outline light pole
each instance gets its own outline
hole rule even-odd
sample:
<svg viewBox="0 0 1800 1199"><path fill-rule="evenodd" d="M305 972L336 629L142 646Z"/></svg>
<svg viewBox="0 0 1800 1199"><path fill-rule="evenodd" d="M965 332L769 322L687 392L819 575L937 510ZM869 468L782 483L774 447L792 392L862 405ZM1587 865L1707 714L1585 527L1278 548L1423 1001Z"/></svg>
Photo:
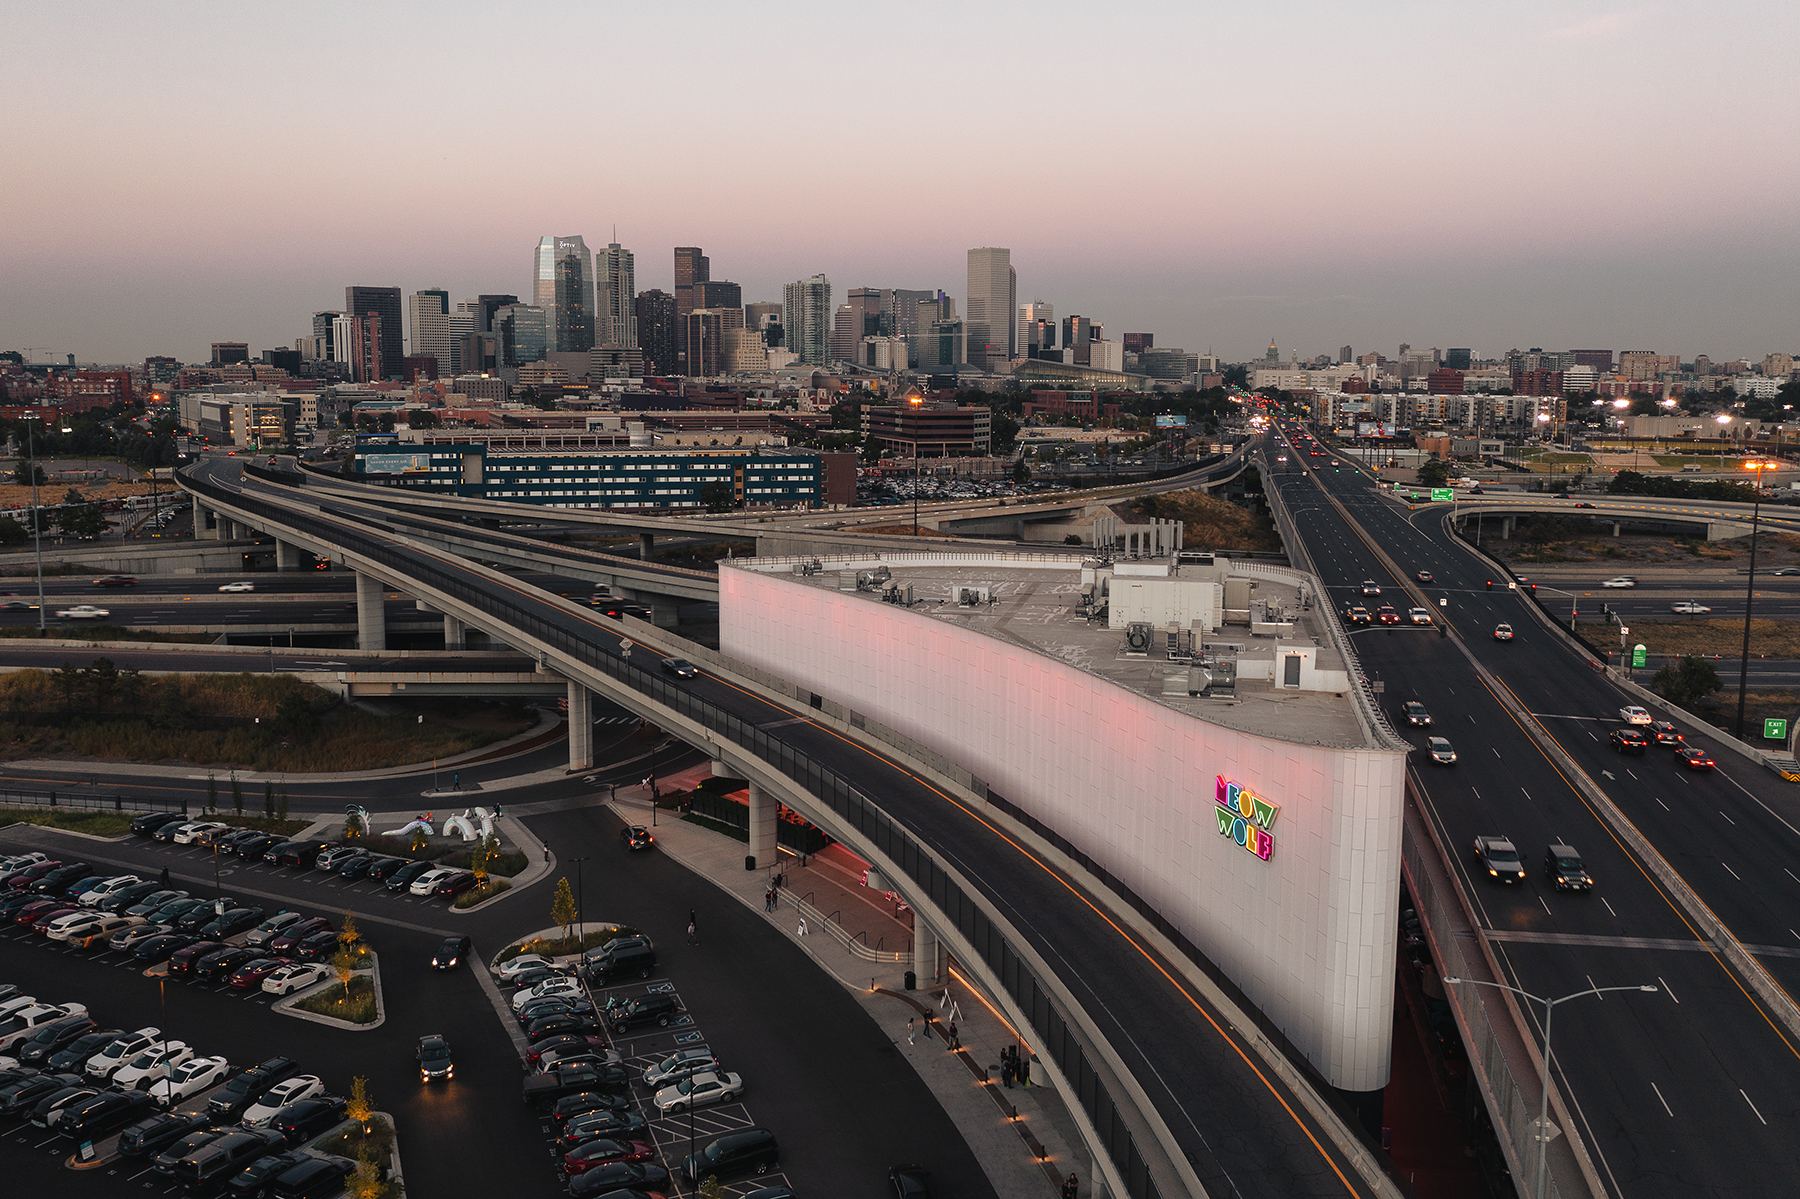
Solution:
<svg viewBox="0 0 1800 1199"><path fill-rule="evenodd" d="M1442 980L1449 985L1463 983L1488 986L1508 991L1545 1006L1542 1088L1542 1093L1537 1135L1538 1145L1537 1180L1532 1193L1535 1199L1543 1199L1546 1164L1548 1095L1550 1091L1551 1049L1550 1041L1554 1006L1572 999L1618 991L1656 992L1658 987L1647 985L1598 987L1552 999L1538 996L1503 983L1446 976Z"/></svg>
<svg viewBox="0 0 1800 1199"><path fill-rule="evenodd" d="M34 537L38 591L40 636L47 636L41 544L42 524L42 514L39 502L38 483L39 467L36 460L31 428L27 419L26 426L28 441L28 465L32 499L32 525Z"/></svg>
<svg viewBox="0 0 1800 1199"><path fill-rule="evenodd" d="M1754 594L1754 575L1756 564L1762 470L1776 464L1765 460L1760 459L1745 463L1746 468L1756 471L1755 493L1753 504L1752 537L1749 570L1746 592L1746 608L1741 653L1737 711L1736 718L1736 736L1741 741L1744 737L1744 721L1746 698L1748 651L1751 628L1751 611Z"/></svg>
<svg viewBox="0 0 1800 1199"><path fill-rule="evenodd" d="M913 450L915 466L915 477L913 523L912 536L919 536L919 492L922 479L920 453L921 447L919 421L919 414L923 398L915 395L909 399L913 420Z"/></svg>
<svg viewBox="0 0 1800 1199"><path fill-rule="evenodd" d="M571 860L577 867L577 946L582 945L583 929L583 907L582 866L588 857L576 857Z"/></svg>

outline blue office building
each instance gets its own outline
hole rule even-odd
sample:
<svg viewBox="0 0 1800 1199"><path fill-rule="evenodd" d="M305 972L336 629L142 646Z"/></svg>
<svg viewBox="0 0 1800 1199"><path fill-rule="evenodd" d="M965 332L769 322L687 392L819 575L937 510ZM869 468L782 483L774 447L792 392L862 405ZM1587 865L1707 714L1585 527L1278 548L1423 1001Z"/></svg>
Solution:
<svg viewBox="0 0 1800 1199"><path fill-rule="evenodd" d="M729 449L568 453L492 453L480 443L430 446L358 446L353 470L363 482L549 507L593 509L699 509L724 500L727 486L732 507L817 507L825 503L824 467L821 455L804 451Z"/></svg>

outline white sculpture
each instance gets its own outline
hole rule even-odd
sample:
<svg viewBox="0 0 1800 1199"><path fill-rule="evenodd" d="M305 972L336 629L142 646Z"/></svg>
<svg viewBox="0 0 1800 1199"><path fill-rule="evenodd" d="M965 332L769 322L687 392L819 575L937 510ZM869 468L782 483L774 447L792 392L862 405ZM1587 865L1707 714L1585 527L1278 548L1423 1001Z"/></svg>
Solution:
<svg viewBox="0 0 1800 1199"><path fill-rule="evenodd" d="M484 842L494 834L493 821L493 815L486 808L477 806L473 809L473 813L481 822L479 838Z"/></svg>
<svg viewBox="0 0 1800 1199"><path fill-rule="evenodd" d="M390 836L409 837L413 832L421 830L428 836L434 835L432 825L422 817L414 820L399 829L393 830L384 835Z"/></svg>
<svg viewBox="0 0 1800 1199"><path fill-rule="evenodd" d="M447 836L459 832L464 842L470 842L476 839L475 827L471 820L469 811L465 810L461 815L449 817L443 824L443 835Z"/></svg>

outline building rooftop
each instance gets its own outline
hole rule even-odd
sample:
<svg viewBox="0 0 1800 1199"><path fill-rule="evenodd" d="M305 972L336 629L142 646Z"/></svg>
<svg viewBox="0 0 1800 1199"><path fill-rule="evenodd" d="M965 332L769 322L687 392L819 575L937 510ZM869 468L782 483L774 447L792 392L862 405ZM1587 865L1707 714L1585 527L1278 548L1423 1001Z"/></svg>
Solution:
<svg viewBox="0 0 1800 1199"><path fill-rule="evenodd" d="M869 603L901 603L911 587L911 611L1046 655L1213 725L1298 743L1393 749L1402 745L1350 688L1360 686L1358 669L1337 647L1342 633L1327 625L1335 618L1318 608L1322 590L1314 578L1288 567L1222 559L1212 566L1174 564L1173 577L1240 580L1233 593L1250 596L1248 610L1227 608L1215 632L1141 625L1135 644L1126 627L1109 627L1108 608L1079 602L1112 567L1112 591L1140 570L1155 575L1159 562L1102 562L1092 558L1000 552L927 552L814 558L761 558L736 561L735 567L791 576L796 583L850 595ZM1288 653L1307 656L1307 689L1277 684L1281 661Z"/></svg>

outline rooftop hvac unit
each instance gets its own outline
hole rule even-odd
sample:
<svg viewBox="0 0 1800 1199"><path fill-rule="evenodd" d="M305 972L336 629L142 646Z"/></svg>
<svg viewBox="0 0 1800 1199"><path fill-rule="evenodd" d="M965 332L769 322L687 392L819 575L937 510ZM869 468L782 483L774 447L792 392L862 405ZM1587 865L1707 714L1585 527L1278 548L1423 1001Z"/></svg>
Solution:
<svg viewBox="0 0 1800 1199"><path fill-rule="evenodd" d="M1154 631L1153 625L1145 622L1133 622L1127 625L1126 636L1126 652L1130 654L1147 654L1151 647Z"/></svg>
<svg viewBox="0 0 1800 1199"><path fill-rule="evenodd" d="M989 589L984 586L962 585L953 585L951 589L951 601L959 605L971 606L988 602L990 596Z"/></svg>

